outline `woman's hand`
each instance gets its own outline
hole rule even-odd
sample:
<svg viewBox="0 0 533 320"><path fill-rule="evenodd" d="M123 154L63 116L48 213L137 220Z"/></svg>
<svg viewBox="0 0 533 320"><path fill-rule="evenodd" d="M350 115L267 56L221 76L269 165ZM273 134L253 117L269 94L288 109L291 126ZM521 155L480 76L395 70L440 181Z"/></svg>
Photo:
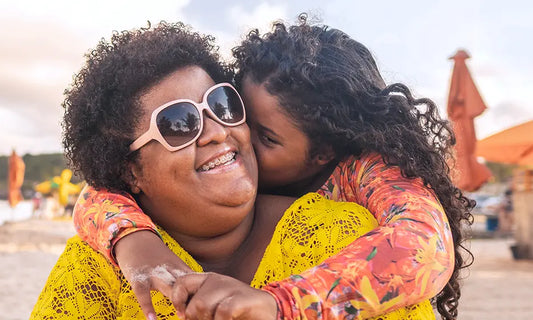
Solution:
<svg viewBox="0 0 533 320"><path fill-rule="evenodd" d="M173 285L179 277L192 271L186 264L169 249L157 235L150 231L137 231L126 236L118 241L115 246L115 257L125 277L129 282L134 292L143 312L148 320L156 320L156 314L153 307L150 294L150 290L160 290L166 297L171 297Z"/></svg>
<svg viewBox="0 0 533 320"><path fill-rule="evenodd" d="M268 292L252 288L249 285L230 277L214 273L192 273L181 276L177 279L172 290L171 299L181 319L193 320L198 319L213 319L217 320L234 319L256 319L275 320L277 316L277 305L275 299Z"/></svg>

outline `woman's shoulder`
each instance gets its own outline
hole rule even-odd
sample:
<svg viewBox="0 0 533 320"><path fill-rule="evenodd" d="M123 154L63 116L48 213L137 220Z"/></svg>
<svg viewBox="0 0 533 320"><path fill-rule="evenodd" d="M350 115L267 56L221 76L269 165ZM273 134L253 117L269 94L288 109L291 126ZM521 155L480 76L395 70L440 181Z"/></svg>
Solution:
<svg viewBox="0 0 533 320"><path fill-rule="evenodd" d="M111 263L109 263L105 257L96 251L88 244L77 235L76 235L68 239L64 251L60 257L63 261L65 259L72 262L73 264L76 262L82 262L88 259L94 260L98 265L115 268Z"/></svg>
<svg viewBox="0 0 533 320"><path fill-rule="evenodd" d="M59 258L56 264L56 268L70 270L77 275L76 277L80 279L99 278L101 279L110 285L114 284L120 287L119 283L120 283L121 272L117 267L110 263L108 259L94 249L77 235L69 238L62 254Z"/></svg>
<svg viewBox="0 0 533 320"><path fill-rule="evenodd" d="M295 201L286 211L283 217L281 226L285 226L292 229L291 226L297 225L301 228L315 229L318 227L322 228L343 227L351 228L354 223L362 225L367 225L372 228L377 225L373 216L365 207L353 202L344 202L331 200L317 193L308 193Z"/></svg>
<svg viewBox="0 0 533 320"><path fill-rule="evenodd" d="M278 281L293 274L297 274L318 264L328 257L334 254L346 246L359 236L367 233L377 227L377 222L370 212L363 207L353 202L337 202L326 198L317 193L308 193L298 199L287 209L277 225L270 242L264 254L251 286L261 287L271 281Z"/></svg>
<svg viewBox="0 0 533 320"><path fill-rule="evenodd" d="M109 262L104 256L93 249L77 235L67 240L64 251L59 257L49 276L46 287L50 288L62 288L62 290L70 290L74 292L84 284L94 284L109 288L109 294L119 294L121 286L120 270Z"/></svg>

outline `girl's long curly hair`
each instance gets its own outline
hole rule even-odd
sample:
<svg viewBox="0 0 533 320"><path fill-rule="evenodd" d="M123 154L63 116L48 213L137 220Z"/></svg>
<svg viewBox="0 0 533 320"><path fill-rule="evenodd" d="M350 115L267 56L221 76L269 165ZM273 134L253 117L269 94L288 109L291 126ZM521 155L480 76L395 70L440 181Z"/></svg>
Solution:
<svg viewBox="0 0 533 320"><path fill-rule="evenodd" d="M437 107L429 98L416 99L405 85L398 83L386 85L369 50L340 30L321 25L310 25L302 14L299 24L288 27L282 23L274 23L272 31L261 36L257 30L251 31L241 45L233 49L237 85L241 86L244 77L250 77L255 83L264 84L269 93L276 97L284 110L306 134L311 144L310 157L326 146L331 146L339 160L348 155L359 155L367 150L380 153L387 164L399 166L404 177L411 178L418 177L435 192L445 211L451 227L455 250L455 267L451 278L445 287L434 299L438 310L444 319L455 319L460 296L459 271L468 265L461 253L471 254L462 244L464 239L461 229L463 222L471 222L472 216L470 212L474 204L450 181L448 161L452 159L451 147L455 144L455 137L447 121L440 119Z"/></svg>

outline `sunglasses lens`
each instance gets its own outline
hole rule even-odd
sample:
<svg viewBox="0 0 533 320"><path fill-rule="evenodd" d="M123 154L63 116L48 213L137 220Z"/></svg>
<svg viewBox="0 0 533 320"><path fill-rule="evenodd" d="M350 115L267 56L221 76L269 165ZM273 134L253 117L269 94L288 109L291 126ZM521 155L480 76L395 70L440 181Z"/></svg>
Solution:
<svg viewBox="0 0 533 320"><path fill-rule="evenodd" d="M221 86L214 90L209 94L207 98L207 102L210 108L217 117L223 122L229 124L236 123L244 119L244 107L238 94L233 88L225 86Z"/></svg>
<svg viewBox="0 0 533 320"><path fill-rule="evenodd" d="M182 102L167 107L158 114L156 120L157 126L161 134L170 146L175 147L180 146L194 139L200 130L200 115L196 107L191 104L186 102Z"/></svg>

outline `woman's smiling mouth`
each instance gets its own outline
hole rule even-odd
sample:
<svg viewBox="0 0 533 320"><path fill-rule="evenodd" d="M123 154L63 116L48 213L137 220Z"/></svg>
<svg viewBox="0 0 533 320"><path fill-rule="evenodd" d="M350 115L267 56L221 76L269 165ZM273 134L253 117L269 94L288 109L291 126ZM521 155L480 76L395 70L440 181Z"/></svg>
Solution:
<svg viewBox="0 0 533 320"><path fill-rule="evenodd" d="M206 164L201 166L199 170L200 172L204 172L220 166L227 165L235 161L236 152L231 151L221 156L214 159Z"/></svg>

